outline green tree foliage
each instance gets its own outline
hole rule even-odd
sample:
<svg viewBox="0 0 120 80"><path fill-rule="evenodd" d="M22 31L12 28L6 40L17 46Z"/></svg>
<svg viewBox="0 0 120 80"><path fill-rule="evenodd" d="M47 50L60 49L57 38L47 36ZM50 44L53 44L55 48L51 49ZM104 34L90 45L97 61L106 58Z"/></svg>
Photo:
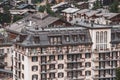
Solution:
<svg viewBox="0 0 120 80"><path fill-rule="evenodd" d="M44 0L32 0L32 3L39 3L43 1Z"/></svg>
<svg viewBox="0 0 120 80"><path fill-rule="evenodd" d="M114 1L110 6L109 10L111 10L109 11L115 13L119 12L119 7L118 9L119 3L119 1L118 0L114 0Z"/></svg>
<svg viewBox="0 0 120 80"><path fill-rule="evenodd" d="M115 80L120 80L120 67L116 69L116 76Z"/></svg>
<svg viewBox="0 0 120 80"><path fill-rule="evenodd" d="M50 5L51 4L48 4L47 3L46 8L47 13L51 15L51 16L55 16L55 13L51 10Z"/></svg>
<svg viewBox="0 0 120 80"><path fill-rule="evenodd" d="M23 16L19 15L14 15L13 20L13 22L15 22L23 18Z"/></svg>
<svg viewBox="0 0 120 80"><path fill-rule="evenodd" d="M45 6L40 6L39 8L39 12L44 12L45 8Z"/></svg>
<svg viewBox="0 0 120 80"><path fill-rule="evenodd" d="M98 0L94 3L94 5L93 9L95 10L101 8L101 2Z"/></svg>
<svg viewBox="0 0 120 80"><path fill-rule="evenodd" d="M55 16L55 13L51 10L50 6L51 8L50 4L45 4L47 5L41 6L39 8L39 12L44 12L46 10L47 13L52 16Z"/></svg>
<svg viewBox="0 0 120 80"><path fill-rule="evenodd" d="M9 23L11 22L11 17L10 13L0 13L0 24Z"/></svg>

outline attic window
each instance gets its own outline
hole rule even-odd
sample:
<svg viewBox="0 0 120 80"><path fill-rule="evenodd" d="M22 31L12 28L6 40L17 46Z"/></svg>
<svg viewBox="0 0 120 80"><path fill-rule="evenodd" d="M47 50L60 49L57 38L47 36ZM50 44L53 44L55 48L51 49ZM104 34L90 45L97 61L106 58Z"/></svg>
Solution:
<svg viewBox="0 0 120 80"><path fill-rule="evenodd" d="M40 38L38 37L34 37L34 42L36 43L40 43Z"/></svg>
<svg viewBox="0 0 120 80"><path fill-rule="evenodd" d="M65 38L66 42L70 42L70 36L65 36Z"/></svg>
<svg viewBox="0 0 120 80"><path fill-rule="evenodd" d="M83 41L85 40L85 36L84 35L80 35L80 40Z"/></svg>
<svg viewBox="0 0 120 80"><path fill-rule="evenodd" d="M72 37L74 42L75 40L75 43L78 39L77 35L73 35Z"/></svg>
<svg viewBox="0 0 120 80"><path fill-rule="evenodd" d="M50 43L53 44L61 44L61 37L55 36L57 37L50 37Z"/></svg>

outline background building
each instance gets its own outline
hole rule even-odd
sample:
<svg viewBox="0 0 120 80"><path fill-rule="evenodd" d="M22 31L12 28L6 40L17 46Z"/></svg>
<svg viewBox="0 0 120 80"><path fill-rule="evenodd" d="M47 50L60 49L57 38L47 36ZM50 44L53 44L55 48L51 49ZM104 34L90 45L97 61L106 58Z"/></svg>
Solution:
<svg viewBox="0 0 120 80"><path fill-rule="evenodd" d="M13 56L14 67L13 68L13 80L44 80L77 80L75 79L84 80L115 80L115 69L120 66L120 62L119 43L119 28L115 27L116 26L96 25L95 24L89 25L77 24L73 26L67 22L61 20L61 19L49 16L47 14L37 13L36 13L17 22L6 28L8 33L9 33L9 38L15 42Z"/></svg>

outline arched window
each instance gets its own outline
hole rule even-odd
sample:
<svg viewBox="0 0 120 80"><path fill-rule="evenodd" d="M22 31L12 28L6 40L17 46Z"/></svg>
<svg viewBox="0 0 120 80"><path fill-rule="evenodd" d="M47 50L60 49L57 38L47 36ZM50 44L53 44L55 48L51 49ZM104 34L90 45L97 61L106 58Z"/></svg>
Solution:
<svg viewBox="0 0 120 80"><path fill-rule="evenodd" d="M104 34L104 42L107 43L107 31L105 31Z"/></svg>
<svg viewBox="0 0 120 80"><path fill-rule="evenodd" d="M99 43L99 32L96 32L96 43Z"/></svg>
<svg viewBox="0 0 120 80"><path fill-rule="evenodd" d="M100 34L100 43L103 43L103 31L101 31Z"/></svg>

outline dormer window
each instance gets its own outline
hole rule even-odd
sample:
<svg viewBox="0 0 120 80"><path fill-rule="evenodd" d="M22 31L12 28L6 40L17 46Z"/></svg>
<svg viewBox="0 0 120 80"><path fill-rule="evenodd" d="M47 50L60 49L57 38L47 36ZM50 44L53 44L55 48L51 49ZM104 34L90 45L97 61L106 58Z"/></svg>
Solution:
<svg viewBox="0 0 120 80"><path fill-rule="evenodd" d="M85 39L85 36L84 35L80 35L81 42L82 41L86 40Z"/></svg>
<svg viewBox="0 0 120 80"><path fill-rule="evenodd" d="M40 38L38 37L34 37L34 42L36 43L40 43Z"/></svg>
<svg viewBox="0 0 120 80"><path fill-rule="evenodd" d="M65 40L66 42L70 42L70 36L65 36Z"/></svg>
<svg viewBox="0 0 120 80"><path fill-rule="evenodd" d="M62 40L61 42L61 37L59 36L60 37L55 36L57 37L50 37L50 44L61 44Z"/></svg>
<svg viewBox="0 0 120 80"><path fill-rule="evenodd" d="M78 41L78 39L77 35L73 35L73 41L76 41L74 42Z"/></svg>

